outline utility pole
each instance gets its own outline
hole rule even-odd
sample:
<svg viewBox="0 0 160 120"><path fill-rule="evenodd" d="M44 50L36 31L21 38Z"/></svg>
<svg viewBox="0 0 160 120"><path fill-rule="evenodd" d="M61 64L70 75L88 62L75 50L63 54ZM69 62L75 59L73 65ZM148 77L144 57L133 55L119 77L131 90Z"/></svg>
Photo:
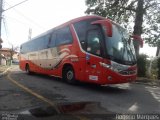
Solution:
<svg viewBox="0 0 160 120"><path fill-rule="evenodd" d="M4 10L3 7L3 0L0 0L0 46L3 41L1 37L1 30L2 26L1 28L2 24L2 13L11 9L23 3L28 1L29 0L25 0L10 7ZM1 48L0 47L0 49L1 49Z"/></svg>
<svg viewBox="0 0 160 120"><path fill-rule="evenodd" d="M0 39L1 37L1 31L2 19L3 6L3 0L0 0Z"/></svg>
<svg viewBox="0 0 160 120"><path fill-rule="evenodd" d="M3 5L3 0L0 0L0 50L2 47L2 43L3 41L1 35L1 29L2 23L2 19ZM0 66L1 64L2 58L1 51L0 52Z"/></svg>
<svg viewBox="0 0 160 120"><path fill-rule="evenodd" d="M2 14L2 13L15 7L23 3L28 1L29 0L25 0L10 7L4 10L3 7L3 0L0 0L0 50L2 47L2 45L1 45L3 41L2 38L1 34L2 24L2 17L3 19ZM0 53L0 66L1 64L1 58L2 60L1 54L1 50Z"/></svg>
<svg viewBox="0 0 160 120"><path fill-rule="evenodd" d="M3 6L3 0L0 0L0 50L2 47L1 43L3 42L1 35L1 30L2 22L2 18Z"/></svg>

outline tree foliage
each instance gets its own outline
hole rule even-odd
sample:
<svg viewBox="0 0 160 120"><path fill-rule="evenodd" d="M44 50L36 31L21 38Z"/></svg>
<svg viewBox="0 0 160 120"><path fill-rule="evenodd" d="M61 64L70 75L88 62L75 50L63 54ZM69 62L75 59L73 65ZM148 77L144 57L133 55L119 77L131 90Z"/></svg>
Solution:
<svg viewBox="0 0 160 120"><path fill-rule="evenodd" d="M160 1L158 0L86 0L87 9L85 13L90 14L94 14L109 18L115 21L125 27L131 32L134 34L139 35L143 35L145 42L152 46L156 47L160 47ZM134 44L137 46L139 45ZM134 27L133 25L134 23Z"/></svg>
<svg viewBox="0 0 160 120"><path fill-rule="evenodd" d="M88 9L86 11L87 14L94 14L109 18L121 24L127 25L129 21L129 17L135 12L132 12L133 8L134 10L136 9L132 7L135 5L128 5L129 0L104 0L106 1L100 0L86 0L86 4L88 7ZM130 3L133 4L135 3Z"/></svg>
<svg viewBox="0 0 160 120"><path fill-rule="evenodd" d="M144 27L144 31L145 31L147 36L146 39L146 43L147 41L150 45L155 46L159 45L160 43L160 0L159 3L157 1L159 0L151 0L147 2L151 4L148 5L148 7L146 7L145 15L144 18L145 16L145 21L144 21L146 25Z"/></svg>
<svg viewBox="0 0 160 120"><path fill-rule="evenodd" d="M138 72L138 76L141 77L146 77L146 73L147 69L146 70L147 60L147 56L144 54L140 54L137 59Z"/></svg>

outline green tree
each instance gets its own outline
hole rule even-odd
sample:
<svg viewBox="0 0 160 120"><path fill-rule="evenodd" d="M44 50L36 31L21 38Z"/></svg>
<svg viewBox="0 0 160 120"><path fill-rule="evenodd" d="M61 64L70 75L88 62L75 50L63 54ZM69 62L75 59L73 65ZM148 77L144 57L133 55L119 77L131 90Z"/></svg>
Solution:
<svg viewBox="0 0 160 120"><path fill-rule="evenodd" d="M147 55L143 54L140 54L137 59L137 66L141 66L139 67L138 68L138 76L141 77L146 77L146 73L147 69L146 70L147 60Z"/></svg>
<svg viewBox="0 0 160 120"><path fill-rule="evenodd" d="M94 14L101 15L101 16L109 18L115 21L123 26L128 28L130 32L131 32L135 35L139 35L140 37L143 33L143 37L145 37L145 42L149 43L149 45L159 47L160 43L160 32L158 31L160 27L160 11L159 13L160 8L160 4L159 0L114 0L86 0L87 9L85 12L85 13L90 14ZM138 44L135 40L134 43L137 56L139 53L139 42ZM135 23L133 27L131 23Z"/></svg>

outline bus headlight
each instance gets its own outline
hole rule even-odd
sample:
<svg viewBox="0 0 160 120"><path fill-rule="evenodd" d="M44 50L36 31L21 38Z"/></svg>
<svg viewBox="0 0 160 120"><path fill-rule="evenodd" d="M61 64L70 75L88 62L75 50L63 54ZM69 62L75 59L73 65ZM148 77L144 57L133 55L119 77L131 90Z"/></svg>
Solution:
<svg viewBox="0 0 160 120"><path fill-rule="evenodd" d="M100 62L100 64L101 66L109 69L115 72L120 73L123 71L128 71L128 68L131 66L123 65L122 65L118 63L111 61L111 64L108 64Z"/></svg>
<svg viewBox="0 0 160 120"><path fill-rule="evenodd" d="M116 72L119 72L123 70L119 69L118 68L108 64L102 63L100 61L100 65L104 67L112 70Z"/></svg>

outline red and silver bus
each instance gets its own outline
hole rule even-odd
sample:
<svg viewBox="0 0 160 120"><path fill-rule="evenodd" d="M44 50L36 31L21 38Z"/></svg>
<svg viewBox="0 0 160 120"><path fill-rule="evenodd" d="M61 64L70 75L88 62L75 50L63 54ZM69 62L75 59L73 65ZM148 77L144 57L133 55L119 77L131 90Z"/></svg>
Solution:
<svg viewBox="0 0 160 120"><path fill-rule="evenodd" d="M43 74L51 75L62 78L70 83L74 83L77 81L87 82L99 84L101 85L106 84L112 84L125 83L133 81L136 79L137 70L136 61L136 57L134 47L131 38L126 29L123 28L119 25L108 19L98 16L85 16L83 17L77 18L65 23L46 32L21 45L20 50L20 69L28 72L29 73L34 73L32 72Z"/></svg>

